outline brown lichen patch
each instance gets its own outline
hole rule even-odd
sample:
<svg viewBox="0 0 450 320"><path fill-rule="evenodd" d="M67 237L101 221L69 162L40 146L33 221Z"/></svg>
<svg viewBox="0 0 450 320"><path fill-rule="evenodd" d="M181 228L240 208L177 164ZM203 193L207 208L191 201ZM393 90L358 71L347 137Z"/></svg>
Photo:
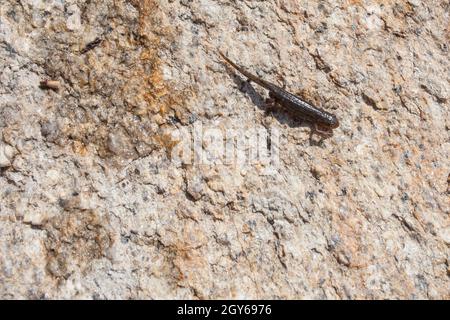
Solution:
<svg viewBox="0 0 450 320"><path fill-rule="evenodd" d="M169 24L166 20L164 15L157 0L132 0L133 5L138 9L139 13L139 26L138 31L141 36L147 38L151 42L158 44L162 42L162 37L166 37L173 32Z"/></svg>
<svg viewBox="0 0 450 320"><path fill-rule="evenodd" d="M362 0L348 0L348 3L349 5L360 6L362 5Z"/></svg>
<svg viewBox="0 0 450 320"><path fill-rule="evenodd" d="M363 5L362 0L348 0L341 6L345 9L349 8L347 7L353 7L351 6L357 7L361 7Z"/></svg>
<svg viewBox="0 0 450 320"><path fill-rule="evenodd" d="M196 222L186 219L180 235L178 231L173 230L158 242L159 250L163 253L164 259L164 263L159 271L165 273L169 279L173 279L173 286L190 288L196 297L201 299L207 297L207 292L211 278L208 261L205 258L203 250L207 243L207 239L203 230L199 228Z"/></svg>
<svg viewBox="0 0 450 320"><path fill-rule="evenodd" d="M73 141L72 146L72 148L73 152L82 156L85 156L87 152L87 148L86 147L82 142L78 141Z"/></svg>
<svg viewBox="0 0 450 320"><path fill-rule="evenodd" d="M133 1L126 3L116 3L114 9L108 20L109 31L105 31L101 37L101 44L89 51L77 50L69 51L60 49L56 46L50 46L52 40L47 39L53 58L44 62L44 68L49 77L62 80L61 96L71 102L60 105L56 102L53 106L60 121L58 140L54 140L61 145L73 145L75 153L80 155L95 149L100 157L136 158L148 154L154 150L169 147L170 151L172 147L158 137L161 125L166 123L170 119L187 119L185 106L187 98L193 95L190 89L164 78L163 67L170 61L163 61L160 56L174 56L163 52L173 51L172 45L176 39L174 29L168 20L164 11L156 0ZM85 12L91 20L102 21L108 14L89 10L89 5L95 7L95 2L86 4ZM111 141L123 141L123 144L115 144L111 151ZM156 113L162 117L156 124L153 117ZM121 137L114 137L118 131ZM84 47L85 43L77 46Z"/></svg>
<svg viewBox="0 0 450 320"><path fill-rule="evenodd" d="M182 95L178 94L179 91L171 84L164 80L162 69L164 63L159 56L161 51L167 49L170 44L174 42L175 38L173 28L165 18L165 14L161 9L157 1L153 0L146 0L142 1L132 1L133 5L138 9L139 13L137 32L140 37L129 44L141 49L136 56L137 64L133 64L133 68L128 75L130 81L125 83L121 91L127 98L127 104L132 110L133 114L140 116L148 116L157 113L165 116L169 110L175 109L177 105L183 105ZM134 87L132 81L137 81L138 86Z"/></svg>
<svg viewBox="0 0 450 320"><path fill-rule="evenodd" d="M167 133L161 133L157 134L154 136L154 140L158 146L161 146L166 152L167 157L171 159L172 152L175 147L180 141L173 138L172 134L165 132Z"/></svg>
<svg viewBox="0 0 450 320"><path fill-rule="evenodd" d="M339 264L349 268L356 269L366 268L368 259L367 253L369 250L363 246L362 247L364 237L361 230L364 230L362 217L356 215L354 216L349 216L338 214L332 214L332 225L335 233L333 243L330 248L331 249L336 260Z"/></svg>
<svg viewBox="0 0 450 320"><path fill-rule="evenodd" d="M47 238L44 244L47 251L47 271L53 276L57 278L67 278L70 274L76 270L85 270L93 260L105 257L113 242L108 220L100 215L94 210L81 210L72 209L64 211L60 216L47 222L44 228L47 232ZM72 204L66 204L69 209Z"/></svg>

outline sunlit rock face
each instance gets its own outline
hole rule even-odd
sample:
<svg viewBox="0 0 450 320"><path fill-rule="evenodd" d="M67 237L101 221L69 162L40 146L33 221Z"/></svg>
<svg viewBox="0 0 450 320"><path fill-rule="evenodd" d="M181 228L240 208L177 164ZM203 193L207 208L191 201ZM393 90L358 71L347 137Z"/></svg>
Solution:
<svg viewBox="0 0 450 320"><path fill-rule="evenodd" d="M448 18L448 5L443 1L256 1L173 1L165 0L97 1L2 1L0 16L0 295L2 299L72 298L105 299L153 298L206 299L386 299L448 299L450 230L448 221L450 184ZM268 92L225 66L216 51L220 50L248 71L337 116L340 125L327 139L313 132L314 126L267 102Z"/></svg>

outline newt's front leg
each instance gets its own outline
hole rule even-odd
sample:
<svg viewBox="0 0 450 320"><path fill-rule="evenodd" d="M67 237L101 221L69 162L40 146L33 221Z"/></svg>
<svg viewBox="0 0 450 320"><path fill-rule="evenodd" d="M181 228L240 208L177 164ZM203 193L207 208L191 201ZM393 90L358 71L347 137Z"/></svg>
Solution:
<svg viewBox="0 0 450 320"><path fill-rule="evenodd" d="M276 105L278 102L273 92L269 91L269 98L266 98L265 101L264 105L265 107L265 113L268 114L273 112L276 111Z"/></svg>
<svg viewBox="0 0 450 320"><path fill-rule="evenodd" d="M313 133L317 133L325 138L328 138L332 136L333 135L333 131L329 128L319 125L321 124L314 123L314 128L312 132Z"/></svg>

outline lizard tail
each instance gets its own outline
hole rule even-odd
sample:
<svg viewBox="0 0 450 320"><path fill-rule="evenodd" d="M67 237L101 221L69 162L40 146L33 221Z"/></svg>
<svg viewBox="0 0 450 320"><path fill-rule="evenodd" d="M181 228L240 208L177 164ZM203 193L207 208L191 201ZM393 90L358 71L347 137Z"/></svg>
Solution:
<svg viewBox="0 0 450 320"><path fill-rule="evenodd" d="M224 54L219 50L218 49L218 54L229 64L238 71L250 80L264 87L266 87L266 83L254 75L248 72L244 69L236 64L232 61Z"/></svg>

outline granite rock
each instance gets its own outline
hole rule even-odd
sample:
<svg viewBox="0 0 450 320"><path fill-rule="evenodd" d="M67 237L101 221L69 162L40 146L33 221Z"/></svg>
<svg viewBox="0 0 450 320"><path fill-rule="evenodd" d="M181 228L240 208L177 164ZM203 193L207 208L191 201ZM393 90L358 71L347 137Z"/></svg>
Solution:
<svg viewBox="0 0 450 320"><path fill-rule="evenodd" d="M4 299L139 299L144 298L207 299L450 299L450 209L449 8L448 1L298 0L260 1L167 0L87 1L4 1L0 11L0 260L0 297ZM338 116L341 125L329 139L311 135L312 126L277 108L269 110L264 102L267 92L224 66L217 48L256 75L277 84ZM42 87L41 81L58 81L58 88ZM262 157L267 151L273 158Z"/></svg>

